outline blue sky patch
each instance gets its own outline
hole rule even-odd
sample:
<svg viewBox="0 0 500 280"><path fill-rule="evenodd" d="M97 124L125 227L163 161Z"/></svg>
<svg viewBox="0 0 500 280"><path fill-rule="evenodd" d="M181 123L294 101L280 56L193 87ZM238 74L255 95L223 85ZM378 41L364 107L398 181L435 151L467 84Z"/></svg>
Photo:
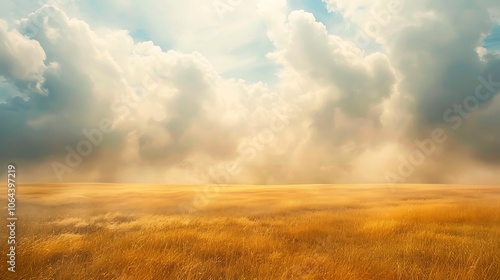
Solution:
<svg viewBox="0 0 500 280"><path fill-rule="evenodd" d="M490 34L486 37L483 43L483 47L489 50L500 50L500 25L496 25L492 30Z"/></svg>

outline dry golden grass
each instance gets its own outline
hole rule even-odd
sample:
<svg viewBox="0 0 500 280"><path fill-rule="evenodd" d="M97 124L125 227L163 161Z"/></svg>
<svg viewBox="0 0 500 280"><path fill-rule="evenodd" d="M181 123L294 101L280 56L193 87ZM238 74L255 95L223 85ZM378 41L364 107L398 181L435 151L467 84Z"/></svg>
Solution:
<svg viewBox="0 0 500 280"><path fill-rule="evenodd" d="M99 184L54 184L50 185L18 185L18 242L17 271L14 275L6 270L6 262L2 261L1 279L288 279L500 279L500 187L470 186L406 185L394 189L384 186L344 186L336 185L314 186L228 186L202 210L188 215L179 213L178 204L189 202L193 197L194 186L155 186Z"/></svg>

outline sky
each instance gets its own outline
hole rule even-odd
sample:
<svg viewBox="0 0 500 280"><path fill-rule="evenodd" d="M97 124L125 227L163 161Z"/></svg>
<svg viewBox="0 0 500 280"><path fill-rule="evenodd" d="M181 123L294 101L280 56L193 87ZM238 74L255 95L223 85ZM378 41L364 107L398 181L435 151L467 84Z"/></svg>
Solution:
<svg viewBox="0 0 500 280"><path fill-rule="evenodd" d="M359 183L500 184L500 170L500 3L495 0L394 0L380 1L358 0L188 0L184 1L158 0L130 1L62 0L0 1L0 160L3 166L15 162L25 182L104 182L194 184L286 184Z"/></svg>

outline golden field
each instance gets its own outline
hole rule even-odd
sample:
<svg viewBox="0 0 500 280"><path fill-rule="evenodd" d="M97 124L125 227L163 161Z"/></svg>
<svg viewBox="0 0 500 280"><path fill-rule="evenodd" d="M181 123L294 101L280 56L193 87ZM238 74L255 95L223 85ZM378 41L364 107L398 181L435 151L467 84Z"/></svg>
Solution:
<svg viewBox="0 0 500 280"><path fill-rule="evenodd" d="M88 184L26 184L17 186L17 207L18 217L16 274L8 271L4 252L0 279L282 279L467 279L500 280L500 188L492 186L427 185L401 185L394 188L378 185L230 186L225 186L199 211L188 214L179 212L179 204L190 204L199 186ZM2 251L7 252L6 229L2 233ZM5 222L7 209L3 207L2 214ZM6 202L5 193L0 198Z"/></svg>

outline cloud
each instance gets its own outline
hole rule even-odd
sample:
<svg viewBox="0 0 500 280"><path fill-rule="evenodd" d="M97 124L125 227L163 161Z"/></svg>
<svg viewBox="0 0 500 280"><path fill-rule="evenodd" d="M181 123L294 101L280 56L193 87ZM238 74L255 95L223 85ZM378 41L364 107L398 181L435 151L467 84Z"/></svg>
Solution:
<svg viewBox="0 0 500 280"><path fill-rule="evenodd" d="M209 3L192 0L203 8L190 12L175 2L177 14L162 19L159 14L167 9L152 0L150 6L116 1L108 5L126 13L137 12L130 26L139 25L161 42L136 40L129 30L117 28L121 20L92 19L86 12L92 8L81 3L80 19L72 17L58 6L47 5L16 21L0 21L0 66L0 118L11 120L0 125L0 146L0 161L5 163L14 161L26 168L35 181L69 180L188 183L211 183L229 179L230 183L386 183L384 173L397 171L402 159L416 148L415 142L429 137L436 128L444 129L448 138L406 180L410 182L498 182L497 170L500 163L499 134L496 123L500 106L496 81L500 82L500 63L496 51L480 47L495 24L488 15L500 8L496 1L422 2L381 2L376 5L366 1L325 1L328 6L358 27L351 36L334 34L312 14L301 10L290 11L286 1L263 1L234 8L221 19ZM275 70L275 82L228 78L226 74L237 68L252 69L264 62ZM375 42L379 49L367 51L360 38ZM234 25L226 25L242 16L246 9L250 17ZM269 46L253 52L254 46L267 42ZM479 86L482 94L488 98L480 99L476 94ZM145 23L138 19L150 14ZM457 105L470 110L459 112Z"/></svg>
<svg viewBox="0 0 500 280"><path fill-rule="evenodd" d="M426 16L418 17L406 17L406 28L397 31L385 40L390 59L398 72L404 77L399 86L402 93L411 101L404 105L414 120L408 124L407 138L424 138L434 127L445 127L452 138L442 147L443 153L433 159L439 168L434 167L432 178L434 181L441 174L447 174L447 165L455 164L457 151L462 155L458 161L496 161L499 157L498 145L492 143L499 135L493 124L486 119L494 118L492 111L499 88L493 89L489 97L481 100L476 97L478 87L484 87L478 77L490 77L495 81L500 81L500 72L498 66L498 58L493 55L481 58L476 51L493 26L488 16L488 10L498 9L498 5L484 1L470 2L466 1L450 3L429 2L411 6L411 10L404 10L404 14L421 14ZM458 128L450 118L460 118L462 125ZM464 113L457 113L461 106ZM469 165L466 169L471 170Z"/></svg>
<svg viewBox="0 0 500 280"><path fill-rule="evenodd" d="M0 69L0 74L6 79L17 82L19 86L29 87L40 90L39 87L43 80L41 73L43 72L45 67L44 62L45 58L45 53L37 40L31 40L26 38L16 30L8 30L8 26L6 22L0 19L0 38L3 43L0 47L0 61L2 61Z"/></svg>

